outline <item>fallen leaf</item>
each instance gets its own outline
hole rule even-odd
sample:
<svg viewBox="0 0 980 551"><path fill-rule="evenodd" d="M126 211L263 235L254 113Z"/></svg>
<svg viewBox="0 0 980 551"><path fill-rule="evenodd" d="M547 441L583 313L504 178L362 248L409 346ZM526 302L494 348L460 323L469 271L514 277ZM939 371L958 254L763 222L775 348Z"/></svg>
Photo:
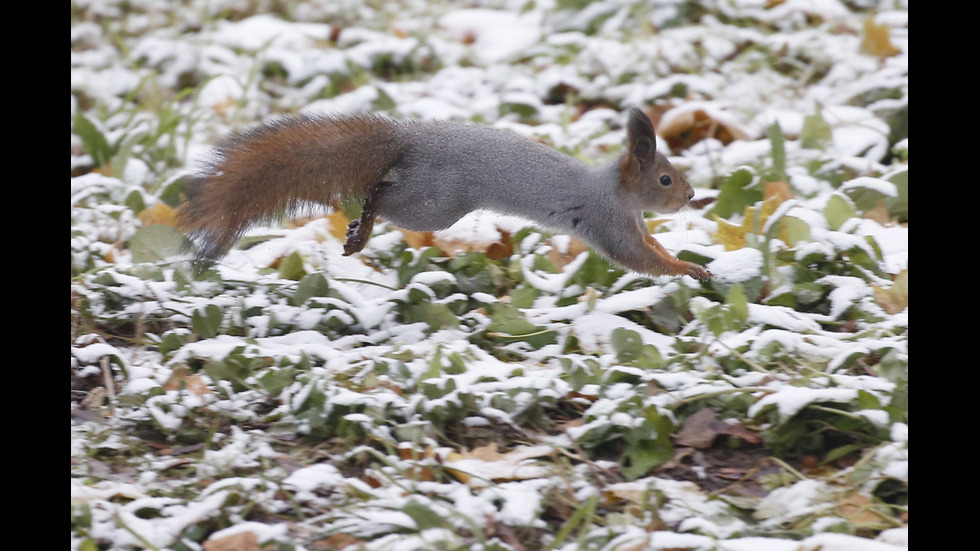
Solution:
<svg viewBox="0 0 980 551"><path fill-rule="evenodd" d="M894 314L904 311L908 306L908 271L906 270L896 275L892 286L886 289L878 286L874 286L874 296L879 305L889 314Z"/></svg>
<svg viewBox="0 0 980 551"><path fill-rule="evenodd" d="M567 243L567 246L563 247L563 251L553 246L548 253L548 260L559 270L576 259L582 253L588 251L588 246L583 242L575 238L570 238Z"/></svg>
<svg viewBox="0 0 980 551"><path fill-rule="evenodd" d="M418 232L400 229L403 235L405 240L411 248L420 249L430 247L434 245L434 232Z"/></svg>
<svg viewBox="0 0 980 551"><path fill-rule="evenodd" d="M883 520L882 516L875 511L875 504L869 496L862 494L853 494L838 501L837 505L837 509L844 518L854 525L859 526L875 526L881 524Z"/></svg>
<svg viewBox="0 0 980 551"><path fill-rule="evenodd" d="M341 209L334 209L325 216L329 224L329 232L334 238L342 242L346 241L346 233L350 220Z"/></svg>
<svg viewBox="0 0 980 551"><path fill-rule="evenodd" d="M744 248L746 241L745 237L750 234L759 235L763 232L769 216L776 211L782 203L792 198L792 194L787 184L783 182L768 182L764 188L764 199L760 205L746 208L740 224L734 224L720 218L715 217L718 224L716 233L712 236L729 251ZM778 236L785 242L790 242L785 234L788 230L784 225L779 228Z"/></svg>
<svg viewBox="0 0 980 551"><path fill-rule="evenodd" d="M159 224L173 227L177 226L175 219L175 210L165 203L159 202L145 209L137 215L143 226L148 226L154 224Z"/></svg>
<svg viewBox="0 0 980 551"><path fill-rule="evenodd" d="M258 537L252 532L245 531L240 533L214 540L208 540L203 543L203 547L204 551L259 551Z"/></svg>
<svg viewBox="0 0 980 551"><path fill-rule="evenodd" d="M523 480L547 476L551 471L547 467L530 462L531 460L552 455L554 451L550 446L525 446L516 448L506 453L499 453L496 443L492 443L463 453L452 452L448 456L444 464L447 471L460 481L475 486L484 486L492 482Z"/></svg>
<svg viewBox="0 0 980 551"><path fill-rule="evenodd" d="M895 56L902 52L891 42L889 28L883 24L879 25L874 23L873 19L869 18L865 20L863 31L863 35L860 48L863 53L881 58Z"/></svg>
<svg viewBox="0 0 980 551"><path fill-rule="evenodd" d="M695 144L706 139L715 139L726 145L737 140L746 140L750 137L748 133L733 122L728 120L722 120L702 109L682 111L664 119L657 128L659 135L666 141L672 152L676 153L689 148Z"/></svg>
<svg viewBox="0 0 980 551"><path fill-rule="evenodd" d="M702 449L711 447L718 436L725 436L736 437L754 444L760 443L761 439L756 433L745 428L738 424L717 419L717 410L713 408L704 408L689 417L678 432L674 442L678 445Z"/></svg>
<svg viewBox="0 0 980 551"><path fill-rule="evenodd" d="M186 390L196 396L206 396L212 393L203 379L198 374L192 373L185 367L177 367L172 373L163 386L168 390Z"/></svg>

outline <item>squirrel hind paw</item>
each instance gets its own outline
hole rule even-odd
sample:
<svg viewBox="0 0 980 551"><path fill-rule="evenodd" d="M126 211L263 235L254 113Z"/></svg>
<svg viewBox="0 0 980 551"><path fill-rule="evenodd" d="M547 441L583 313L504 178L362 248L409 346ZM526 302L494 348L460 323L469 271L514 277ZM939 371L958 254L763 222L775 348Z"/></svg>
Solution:
<svg viewBox="0 0 980 551"><path fill-rule="evenodd" d="M346 231L343 256L350 256L360 251L366 246L373 224L362 224L361 219L355 219L350 222Z"/></svg>

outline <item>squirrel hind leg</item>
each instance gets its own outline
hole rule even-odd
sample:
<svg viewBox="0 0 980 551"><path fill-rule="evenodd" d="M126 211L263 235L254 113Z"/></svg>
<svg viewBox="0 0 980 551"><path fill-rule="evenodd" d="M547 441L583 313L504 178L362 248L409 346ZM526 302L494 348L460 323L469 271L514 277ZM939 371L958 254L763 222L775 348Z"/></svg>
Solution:
<svg viewBox="0 0 980 551"><path fill-rule="evenodd" d="M380 194L380 189L383 183L374 187L368 195L362 206L360 217L351 221L348 225L343 255L349 256L362 250L365 246L370 236L377 218L377 199Z"/></svg>

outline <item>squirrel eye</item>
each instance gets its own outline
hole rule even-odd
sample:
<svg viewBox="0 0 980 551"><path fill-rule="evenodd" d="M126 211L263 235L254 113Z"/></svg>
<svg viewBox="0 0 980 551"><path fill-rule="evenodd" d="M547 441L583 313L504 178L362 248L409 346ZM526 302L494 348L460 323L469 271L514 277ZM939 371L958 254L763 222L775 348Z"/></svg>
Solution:
<svg viewBox="0 0 980 551"><path fill-rule="evenodd" d="M666 175L662 175L659 180L661 185L665 187L669 186L672 184L672 180L670 176Z"/></svg>

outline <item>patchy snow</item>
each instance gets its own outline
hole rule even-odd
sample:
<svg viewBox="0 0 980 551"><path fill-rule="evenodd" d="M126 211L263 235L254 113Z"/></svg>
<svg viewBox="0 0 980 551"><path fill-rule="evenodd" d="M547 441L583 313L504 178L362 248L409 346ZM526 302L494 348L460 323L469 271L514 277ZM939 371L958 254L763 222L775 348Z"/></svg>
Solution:
<svg viewBox="0 0 980 551"><path fill-rule="evenodd" d="M879 269L890 276L908 270L908 226L864 215L835 228L824 210L831 196L870 192L896 200L900 187L890 178L908 166L886 160L890 147L907 155L908 139L890 145L889 113L908 104L907 3L874 14L874 22L889 26L900 55L884 59L859 53L866 14L827 0L740 0L711 6L732 20L758 23L739 28L713 16L685 25L679 3L591 2L578 11L562 11L559 2L478 2L463 8L424 3L305 2L286 11L222 18L243 8L236 0L180 4L80 1L72 3L71 118L83 114L126 154L112 158L114 166L71 177L73 300L87 298L93 320L149 327L140 351L94 332L77 337L70 348L73 377L101 380L107 364L126 407L101 423L73 422L71 500L92 510L87 535L113 548L196 546L185 534L220 517L212 541L252 531L260 542L286 542L318 529L361 537L368 549L416 549L425 542L461 548L460 534L478 526L547 529L543 513L555 494L584 500L597 491L581 473L544 460L406 459L389 452L395 443L433 446L442 416L467 434L508 434L556 404L581 412L580 422L539 438L577 458L590 438L642 429L646 407L671 418L681 405L724 395L752 398L745 414L762 426L785 423L810 406L838 406L889 435L866 461L875 481L908 481L908 427L872 404L889 405L898 383L884 374L860 372L863 359L908 365L907 311L885 315L875 296L891 280L848 268L844 251L881 252ZM810 240L788 246L778 239L726 250L715 241L716 221L695 211L666 216L655 237L669 250L704 256L717 285L711 295L690 278L652 278L626 273L608 285L589 280L594 256L578 252L554 270L545 267L550 254L575 252L571 239L532 231L520 243L508 268L522 286L498 297L489 284L472 293L459 291L475 275L438 262L402 275L422 257L418 250L398 251L406 235L380 223L361 256L342 257L342 244L327 218L249 230L252 247L235 249L216 266L216 279L188 282L166 261L145 272L126 245L143 225L133 204L160 202L164 186L200 160L207 145L236 127L282 112L350 113L383 110L397 117L474 120L519 132L593 163L612 160L624 136L620 114L629 104L656 108L661 128L706 118L740 137L727 143L714 135L672 155L704 198L718 193L706 188L740 167L761 174L773 159L767 128L777 121L786 137L787 180L796 195L768 219L771 226L790 218L807 226ZM619 518L601 531L606 547L722 549L734 551L894 551L908 548L908 525L868 538L839 533L833 489L816 477L778 488L754 505L756 526L691 483L648 476L601 489L630 499L652 490L663 501L654 518ZM167 436L218 413L242 424L260 421L297 437L340 426L372 443L304 466L290 463L267 432L234 426L216 433L182 476L180 456L133 458L136 477L95 460L103 450L128 450L121 427L142 423ZM444 242L493 243L524 230L524 221L480 211L435 236ZM330 290L301 305L289 300L298 284L276 272L280 260L297 252L307 273L322 273ZM657 370L630 364L612 346L617 328L631 331L660 358ZM297 503L323 513L293 524L241 519L232 504L257 501L274 514L290 515ZM231 357L256 362L242 381L210 380L209 365ZM745 532L779 531L803 517L819 519L801 540L744 536ZM490 329L521 292L531 297L517 308L524 336ZM405 475L450 467L467 472L483 484L450 483ZM201 338L191 324L211 305L223 312L219 334ZM817 114L830 129L822 148L803 147L798 138ZM72 171L83 171L94 162L72 124ZM172 382L191 364L208 389L200 395ZM744 313L725 301L725 292L737 282L752 296ZM793 273L793 261L833 264L810 280ZM765 273L765 252L791 259ZM672 306L682 300L693 317L679 320ZM173 493L184 478L211 482ZM174 118L172 134L155 126L165 114ZM900 96L863 103L863 98L897 90ZM185 83L193 92L179 100L168 95ZM373 462L371 467L354 476L342 468ZM130 117L133 98L152 106ZM529 344L531 336L554 338L537 349ZM84 537L73 531L71 547L82 549ZM770 52L787 61L774 71ZM290 372L280 387L266 380Z"/></svg>

